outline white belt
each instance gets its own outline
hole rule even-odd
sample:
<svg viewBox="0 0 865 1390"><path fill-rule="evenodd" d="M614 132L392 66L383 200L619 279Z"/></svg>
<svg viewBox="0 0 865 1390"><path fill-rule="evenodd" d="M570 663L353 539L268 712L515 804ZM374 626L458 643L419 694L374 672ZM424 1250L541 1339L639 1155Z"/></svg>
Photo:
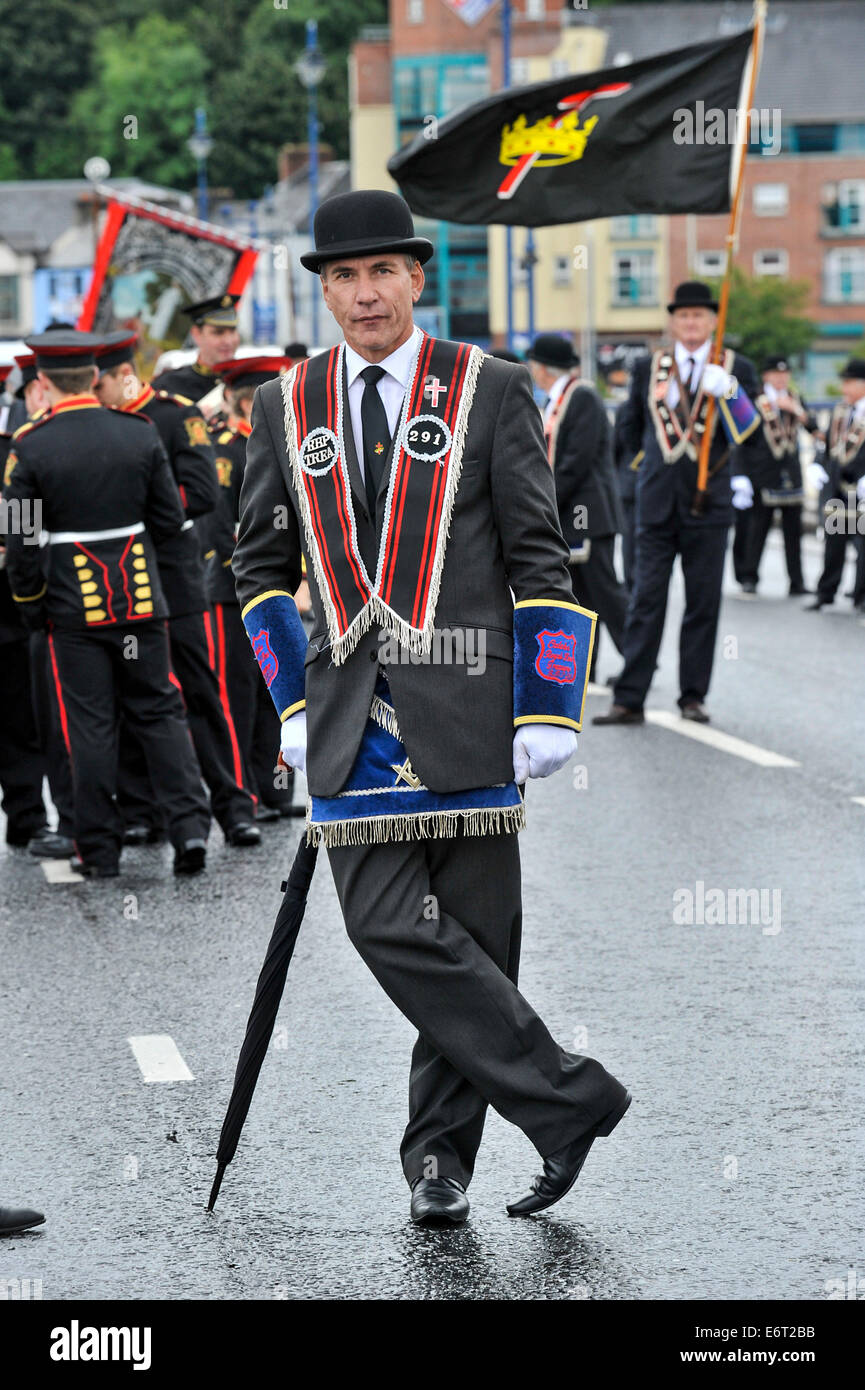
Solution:
<svg viewBox="0 0 865 1390"><path fill-rule="evenodd" d="M140 534L146 529L143 521L134 525L97 531L48 533L48 544L78 543L91 542L129 537Z"/></svg>

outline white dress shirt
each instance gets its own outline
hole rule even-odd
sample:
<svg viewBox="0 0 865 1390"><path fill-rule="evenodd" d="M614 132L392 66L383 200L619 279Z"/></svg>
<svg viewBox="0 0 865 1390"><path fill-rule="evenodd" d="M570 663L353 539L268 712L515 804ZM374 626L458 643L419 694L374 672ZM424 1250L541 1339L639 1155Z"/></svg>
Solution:
<svg viewBox="0 0 865 1390"><path fill-rule="evenodd" d="M689 351L681 342L677 341L674 348L675 359L681 380L686 388L694 392L712 348L712 339L708 338L699 348ZM679 389L676 380L671 380L666 398L666 404L671 409L675 409L679 401ZM692 369L689 358L695 359Z"/></svg>
<svg viewBox="0 0 865 1390"><path fill-rule="evenodd" d="M565 373L558 377L553 383L549 391L547 403L544 409L543 421L545 426L548 425L558 405L560 399L571 378L571 374Z"/></svg>
<svg viewBox="0 0 865 1390"><path fill-rule="evenodd" d="M385 409L390 433L393 438L408 385L413 361L421 335L421 330L416 327L409 339L378 364L385 372L378 382L376 387ZM372 364L346 343L345 357L348 383L348 404L356 451L361 473L365 482L361 403L366 384L360 376L361 371Z"/></svg>

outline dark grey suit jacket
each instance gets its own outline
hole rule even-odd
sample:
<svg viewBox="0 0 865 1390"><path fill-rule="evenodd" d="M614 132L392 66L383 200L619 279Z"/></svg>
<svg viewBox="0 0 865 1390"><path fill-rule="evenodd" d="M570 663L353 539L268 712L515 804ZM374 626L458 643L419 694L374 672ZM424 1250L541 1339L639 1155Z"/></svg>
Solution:
<svg viewBox="0 0 865 1390"><path fill-rule="evenodd" d="M587 382L573 389L558 427L554 458L554 479L561 528L566 539L573 547L586 538L613 537L623 529L618 488L612 457L612 433L606 410L599 395ZM575 529L573 512L578 505L586 508L585 524Z"/></svg>
<svg viewBox="0 0 865 1390"><path fill-rule="evenodd" d="M468 664L389 662L385 667L404 744L414 770L431 791L447 792L505 783L513 777L513 597L574 601L539 415L526 368L486 357L481 368L470 417L435 618L437 629L478 629L472 638L485 644L486 663L473 674ZM271 381L256 391L240 505L239 535L232 562L241 606L269 589L296 591L301 579L301 555L306 546L286 450L283 398L279 381ZM358 752L378 672L379 624L375 624L341 666L329 661L325 623L318 620L306 655L307 775L311 793L330 797L343 788ZM368 572L374 574L377 539L369 514L350 426L346 427L345 440L359 544ZM316 615L323 612L312 566L307 555L307 573ZM378 525L385 505L389 471L385 466L378 496ZM288 508L288 528L277 528L273 519Z"/></svg>

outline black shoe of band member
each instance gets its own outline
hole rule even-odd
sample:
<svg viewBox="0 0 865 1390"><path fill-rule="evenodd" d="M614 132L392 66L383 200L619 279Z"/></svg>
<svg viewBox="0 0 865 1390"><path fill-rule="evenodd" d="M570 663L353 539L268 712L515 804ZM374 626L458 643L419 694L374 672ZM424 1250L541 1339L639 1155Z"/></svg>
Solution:
<svg viewBox="0 0 865 1390"><path fill-rule="evenodd" d="M833 604L834 600L822 598L818 596L815 601L804 606L803 611L818 611Z"/></svg>
<svg viewBox="0 0 865 1390"><path fill-rule="evenodd" d="M805 596L813 592L807 588L804 584L799 583L793 584L791 583L788 596L792 597L797 596Z"/></svg>
<svg viewBox="0 0 865 1390"><path fill-rule="evenodd" d="M429 1226L452 1226L464 1223L469 1213L469 1204L464 1187L454 1178L418 1178L412 1183L411 1218L415 1224Z"/></svg>
<svg viewBox="0 0 865 1390"><path fill-rule="evenodd" d="M205 868L206 858L206 843L202 840L189 840L176 849L173 870L176 875L191 875L199 873Z"/></svg>
<svg viewBox="0 0 865 1390"><path fill-rule="evenodd" d="M71 870L83 877L92 878L111 878L119 875L119 865L86 863L76 854L71 857L69 862Z"/></svg>
<svg viewBox="0 0 865 1390"><path fill-rule="evenodd" d="M259 801L255 809L255 819L256 823L272 823L280 820L280 812L278 808L274 806L269 806Z"/></svg>
<svg viewBox="0 0 865 1390"><path fill-rule="evenodd" d="M233 847L252 847L261 845L261 833L259 828L250 823L241 822L227 828L224 833L227 843Z"/></svg>
<svg viewBox="0 0 865 1390"><path fill-rule="evenodd" d="M741 583L740 588L742 594L752 595L756 595L757 591L757 586L755 582L751 581L745 581Z"/></svg>
<svg viewBox="0 0 865 1390"><path fill-rule="evenodd" d="M607 713L593 717L592 723L598 725L619 725L642 724L646 721L642 709L632 709L614 703Z"/></svg>
<svg viewBox="0 0 865 1390"><path fill-rule="evenodd" d="M626 1091L624 1099L619 1101L613 1109L586 1133L544 1160L544 1172L533 1180L531 1192L516 1202L507 1205L508 1215L514 1217L529 1216L546 1209L562 1198L573 1186L579 1176L595 1138L608 1136L623 1117L631 1103L631 1095Z"/></svg>
<svg viewBox="0 0 865 1390"><path fill-rule="evenodd" d="M0 1207L0 1236L11 1236L27 1230L44 1222L45 1218L42 1213L29 1209L17 1209Z"/></svg>
<svg viewBox="0 0 865 1390"><path fill-rule="evenodd" d="M69 859L75 852L75 846L72 838L50 830L46 827L37 832L32 838L27 846L29 854L38 858Z"/></svg>
<svg viewBox="0 0 865 1390"><path fill-rule="evenodd" d="M686 720L702 724L706 724L710 722L710 717L704 706L698 702L690 702L681 707L681 717Z"/></svg>

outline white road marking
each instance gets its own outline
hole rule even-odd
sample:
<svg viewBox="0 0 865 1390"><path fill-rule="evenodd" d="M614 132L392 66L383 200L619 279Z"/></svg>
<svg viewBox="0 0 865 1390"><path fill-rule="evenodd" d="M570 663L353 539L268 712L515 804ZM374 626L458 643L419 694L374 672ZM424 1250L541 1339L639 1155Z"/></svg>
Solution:
<svg viewBox="0 0 865 1390"><path fill-rule="evenodd" d="M647 722L708 745L718 750L747 760L764 767L799 767L799 763L791 759L705 725L683 720L680 715L675 715L668 711L646 710L645 717Z"/></svg>
<svg viewBox="0 0 865 1390"><path fill-rule="evenodd" d="M851 800L855 803L860 805L865 806L865 796L861 797L852 797Z"/></svg>
<svg viewBox="0 0 865 1390"><path fill-rule="evenodd" d="M168 1035L141 1035L128 1037L128 1041L141 1071L145 1083L161 1082L192 1081L194 1077L181 1055L173 1039Z"/></svg>
<svg viewBox="0 0 865 1390"><path fill-rule="evenodd" d="M53 884L82 884L84 880L82 875L76 873L71 869L68 860L41 859L40 862L43 873L48 883Z"/></svg>
<svg viewBox="0 0 865 1390"><path fill-rule="evenodd" d="M595 682L589 682L587 686L587 695L612 695L612 688Z"/></svg>

